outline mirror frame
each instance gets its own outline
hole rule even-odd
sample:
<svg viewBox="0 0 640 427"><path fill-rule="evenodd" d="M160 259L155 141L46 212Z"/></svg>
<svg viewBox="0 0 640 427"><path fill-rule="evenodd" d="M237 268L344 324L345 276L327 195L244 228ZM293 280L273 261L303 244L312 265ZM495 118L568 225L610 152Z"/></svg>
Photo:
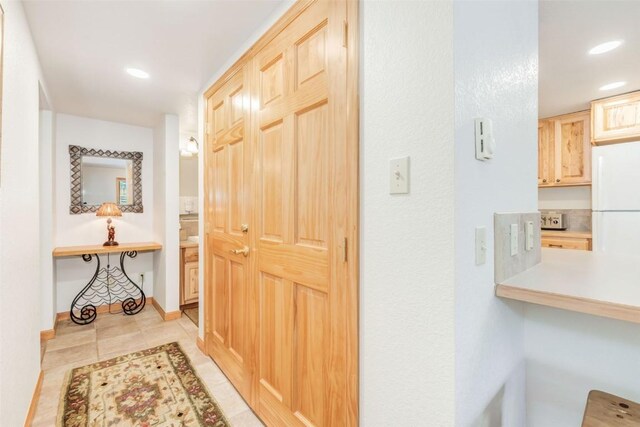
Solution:
<svg viewBox="0 0 640 427"><path fill-rule="evenodd" d="M98 149L89 149L79 146L69 145L71 180L71 197L70 214L92 213L97 211L100 205L84 205L82 202L82 174L81 165L83 156L121 159L128 160L132 160L133 168L133 203L129 205L118 205L122 212L135 213L143 213L142 196L142 181L141 179L143 152L114 151Z"/></svg>

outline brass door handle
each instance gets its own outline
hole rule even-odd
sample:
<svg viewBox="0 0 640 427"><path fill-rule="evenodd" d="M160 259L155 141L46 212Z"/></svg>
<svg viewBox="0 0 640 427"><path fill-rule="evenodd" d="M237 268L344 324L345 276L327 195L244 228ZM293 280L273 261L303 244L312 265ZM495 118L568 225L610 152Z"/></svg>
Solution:
<svg viewBox="0 0 640 427"><path fill-rule="evenodd" d="M241 249L231 249L230 252L236 255L240 255L241 254L246 257L249 255L250 248L247 246L245 246Z"/></svg>

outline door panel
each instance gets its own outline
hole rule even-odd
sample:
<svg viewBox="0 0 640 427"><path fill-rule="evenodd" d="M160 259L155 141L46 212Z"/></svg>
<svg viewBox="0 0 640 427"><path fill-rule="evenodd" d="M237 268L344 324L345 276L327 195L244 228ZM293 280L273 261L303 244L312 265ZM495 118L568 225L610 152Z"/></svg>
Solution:
<svg viewBox="0 0 640 427"><path fill-rule="evenodd" d="M328 127L327 104L323 104L296 115L296 136L294 149L297 155L295 168L296 178L296 192L294 195L295 205L296 243L327 248L328 209L328 135Z"/></svg>
<svg viewBox="0 0 640 427"><path fill-rule="evenodd" d="M214 122L208 126L206 154L208 167L206 172L207 191L212 192L207 198L206 239L207 257L205 263L207 270L205 274L208 304L205 309L207 319L205 329L207 353L213 357L224 372L234 384L245 399L251 401L251 386L254 367L252 353L250 348L255 322L252 317L254 311L250 305L253 298L250 286L250 257L232 251L250 246L250 230L244 229L244 225L249 223L251 156L250 144L246 142L248 119L248 77L245 70L240 69L224 86L207 100L207 117Z"/></svg>

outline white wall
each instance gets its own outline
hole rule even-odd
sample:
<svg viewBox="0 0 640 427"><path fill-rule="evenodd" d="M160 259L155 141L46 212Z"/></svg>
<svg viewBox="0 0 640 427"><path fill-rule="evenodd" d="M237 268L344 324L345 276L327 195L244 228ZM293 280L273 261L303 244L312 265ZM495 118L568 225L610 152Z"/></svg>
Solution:
<svg viewBox="0 0 640 427"><path fill-rule="evenodd" d="M637 383L640 376L640 335L637 324L608 319L528 304L526 308L526 325L525 329L527 361L527 425L535 427L580 426L588 393L592 389L602 390L635 401L640 401L640 388Z"/></svg>
<svg viewBox="0 0 640 427"><path fill-rule="evenodd" d="M39 207L39 85L42 81L39 63L22 6L20 2L2 0L1 4L4 10L4 40L1 161L0 166L0 416L3 425L12 426L23 425L25 420L40 370L40 343L41 313Z"/></svg>
<svg viewBox="0 0 640 427"><path fill-rule="evenodd" d="M577 187L540 188L538 191L538 209L542 210L563 209L591 209L591 186L581 186Z"/></svg>
<svg viewBox="0 0 640 427"><path fill-rule="evenodd" d="M41 110L39 122L40 126L39 133L39 169L40 175L39 180L40 192L39 196L40 210L40 279L42 294L42 330L50 330L54 328L57 309L55 278L55 263L51 255L54 246L55 228L55 219L56 215L54 206L55 182L52 178L55 170L55 114L49 110Z"/></svg>
<svg viewBox="0 0 640 427"><path fill-rule="evenodd" d="M453 45L453 10L451 1L365 1L361 6L361 190L360 373L360 423L364 426L386 426L451 425L454 417L454 205L453 122L454 116ZM389 195L389 159L410 155L410 195Z"/></svg>
<svg viewBox="0 0 640 427"><path fill-rule="evenodd" d="M179 179L180 183L179 188L179 193L180 197L198 197L198 170L199 156L185 157L181 156L179 161L180 173Z"/></svg>
<svg viewBox="0 0 640 427"><path fill-rule="evenodd" d="M456 288L456 425L500 425L516 427L525 425L525 401L524 324L521 304L506 302L494 296L493 243L493 212L524 212L537 210L536 160L537 156L537 103L538 7L536 1L454 1L455 103L455 124ZM474 153L474 120L477 116L492 119L497 148L495 158L486 162L476 161ZM474 254L475 240L474 233L477 226L487 227L488 249L487 264L476 266Z"/></svg>
<svg viewBox="0 0 640 427"><path fill-rule="evenodd" d="M154 226L154 239L163 245L163 249L157 252L154 259L154 298L166 313L179 310L179 265L180 261L179 248L179 136L178 117L174 115L164 115L160 125L153 130L154 159L154 167L158 174L152 186L154 201L153 209L156 214L156 220Z"/></svg>
<svg viewBox="0 0 640 427"><path fill-rule="evenodd" d="M63 114L56 114L56 169L55 173L56 191L55 197L56 213L56 227L55 246L99 244L107 239L106 219L98 217L94 213L76 214L69 214L70 198L70 162L68 145L77 145L88 148L122 151L139 151L143 152L142 171L142 193L143 213L123 213L122 217L112 218L116 229L116 240L121 243L153 241L155 236L153 228L154 216L153 190L154 176L153 130L148 128ZM68 312L72 300L87 282L95 269L95 261L86 264L78 257L56 259L57 293L57 312ZM133 280L138 281L140 273L144 273L144 290L147 296L153 296L154 285L153 262L154 253L141 253L134 259L127 258L125 266L129 275ZM111 257L111 263L118 265L117 255ZM106 264L106 256L101 256L102 262Z"/></svg>

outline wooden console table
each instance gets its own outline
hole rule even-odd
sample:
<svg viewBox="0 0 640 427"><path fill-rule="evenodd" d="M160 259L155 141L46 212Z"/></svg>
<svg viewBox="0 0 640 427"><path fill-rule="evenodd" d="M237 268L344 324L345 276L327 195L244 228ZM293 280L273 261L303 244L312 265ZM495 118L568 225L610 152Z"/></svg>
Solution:
<svg viewBox="0 0 640 427"><path fill-rule="evenodd" d="M139 252L145 252L158 250L162 248L161 244L154 242L144 242L140 243L126 243L114 246L93 245L58 247L53 250L53 257L62 257L81 256L84 262L91 262L95 256L96 262L96 269L94 275L74 299L70 308L70 317L73 322L83 325L93 322L97 316L97 307L120 302L124 313L128 315L134 315L140 312L145 306L146 298L142 288L135 283L127 274L124 265L124 257L135 258ZM110 253L120 253L119 266L110 266ZM101 267L100 254L107 254L107 267Z"/></svg>

